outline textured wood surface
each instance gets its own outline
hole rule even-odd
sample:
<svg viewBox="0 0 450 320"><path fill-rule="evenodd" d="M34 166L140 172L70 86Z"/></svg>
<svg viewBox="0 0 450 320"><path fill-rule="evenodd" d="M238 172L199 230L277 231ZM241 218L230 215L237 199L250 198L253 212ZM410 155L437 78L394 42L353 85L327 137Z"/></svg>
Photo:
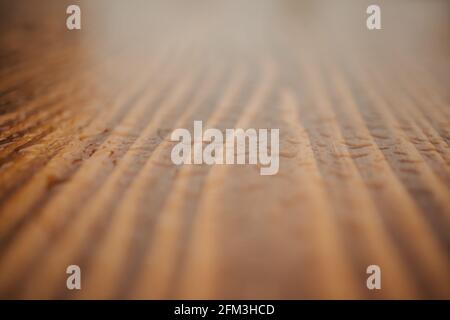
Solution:
<svg viewBox="0 0 450 320"><path fill-rule="evenodd" d="M65 26L67 1L0 1L0 298L446 298L450 298L450 3L446 1L377 1L382 7L382 31L368 31L365 25L366 9L370 1L77 1L82 10L82 31L68 31ZM176 128L192 128L193 120L202 120L208 128L280 128L280 172L274 176L260 176L256 166L175 166L171 163L169 133ZM366 266L374 264L382 267L382 290L370 292L366 287ZM82 291L66 290L66 266L75 264L82 268Z"/></svg>

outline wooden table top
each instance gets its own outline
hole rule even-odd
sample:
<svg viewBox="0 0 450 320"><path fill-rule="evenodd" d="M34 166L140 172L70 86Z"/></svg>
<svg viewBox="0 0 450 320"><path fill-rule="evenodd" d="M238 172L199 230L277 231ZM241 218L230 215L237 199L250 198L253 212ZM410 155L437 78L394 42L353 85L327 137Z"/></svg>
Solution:
<svg viewBox="0 0 450 320"><path fill-rule="evenodd" d="M366 27L366 8L373 1L102 1L77 1L82 11L82 29L70 31L65 26L68 1L1 1L0 13L0 298L273 298L450 298L450 1L377 1L382 10L382 30L369 31ZM255 165L174 165L169 158L173 144L168 137L175 128L192 128L195 119L212 128L280 128L280 171L274 176L261 176ZM66 267L77 264L82 269L82 290L66 289ZM382 277L382 290L366 289L366 267L378 264Z"/></svg>

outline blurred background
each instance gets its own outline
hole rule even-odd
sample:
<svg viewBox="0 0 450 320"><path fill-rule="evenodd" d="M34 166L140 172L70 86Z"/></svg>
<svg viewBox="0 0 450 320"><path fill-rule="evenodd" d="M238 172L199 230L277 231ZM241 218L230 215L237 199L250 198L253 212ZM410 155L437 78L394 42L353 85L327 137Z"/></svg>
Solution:
<svg viewBox="0 0 450 320"><path fill-rule="evenodd" d="M19 298L174 298L293 299L316 298L450 298L450 92L450 2L445 0L313 1L275 0L241 1L202 0L184 1L105 0L85 1L34 0L0 0L0 298ZM174 166L169 159L173 143L168 138L173 128L192 128L193 120L203 120L207 128L280 128L280 174L263 178L253 166ZM82 291L66 290L66 267L73 264L82 267ZM366 268L373 263L382 269L382 291L366 289ZM366 9L371 3L381 6L382 30L366 29ZM66 29L66 7L71 4L80 5L82 30Z"/></svg>

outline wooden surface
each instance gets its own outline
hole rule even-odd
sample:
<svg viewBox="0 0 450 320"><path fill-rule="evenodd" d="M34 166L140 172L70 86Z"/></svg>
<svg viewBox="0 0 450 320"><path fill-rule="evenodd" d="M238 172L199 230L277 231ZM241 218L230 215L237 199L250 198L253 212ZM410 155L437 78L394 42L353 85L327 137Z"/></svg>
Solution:
<svg viewBox="0 0 450 320"><path fill-rule="evenodd" d="M68 31L65 26L65 1L10 1L0 2L0 298L450 298L450 38L449 1L376 1L382 8L382 31L366 30L366 7L374 1L76 1L82 8L82 31ZM280 128L280 172L274 176L260 176L256 166L175 166L171 163L169 133L176 128L192 128L193 120L203 120L208 128ZM366 287L366 267L374 263L382 267L382 290L370 292ZM66 266L78 264L82 271L82 291L66 290Z"/></svg>

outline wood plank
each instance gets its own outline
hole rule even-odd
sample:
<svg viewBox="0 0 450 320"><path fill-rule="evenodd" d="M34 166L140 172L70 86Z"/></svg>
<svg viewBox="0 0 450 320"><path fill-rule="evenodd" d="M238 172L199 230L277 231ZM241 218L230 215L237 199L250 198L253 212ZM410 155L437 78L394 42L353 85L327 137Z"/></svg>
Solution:
<svg viewBox="0 0 450 320"><path fill-rule="evenodd" d="M36 7L25 1L1 0L0 5L0 273L0 298L127 298L150 299L173 298L295 299L310 298L420 298L450 299L450 15L450 2L442 0L416 1L378 1L382 9L382 30L370 31L365 27L367 1L277 1L273 0L188 2L182 1L80 1L83 29L69 32L65 26L67 1L46 0ZM174 165L169 157L174 144L168 137L175 128L192 129L195 120L202 120L205 128L280 128L280 170L275 176L260 176L259 165ZM82 291L66 290L67 265L80 265L82 272ZM374 263L382 269L382 290L368 290L366 268Z"/></svg>

